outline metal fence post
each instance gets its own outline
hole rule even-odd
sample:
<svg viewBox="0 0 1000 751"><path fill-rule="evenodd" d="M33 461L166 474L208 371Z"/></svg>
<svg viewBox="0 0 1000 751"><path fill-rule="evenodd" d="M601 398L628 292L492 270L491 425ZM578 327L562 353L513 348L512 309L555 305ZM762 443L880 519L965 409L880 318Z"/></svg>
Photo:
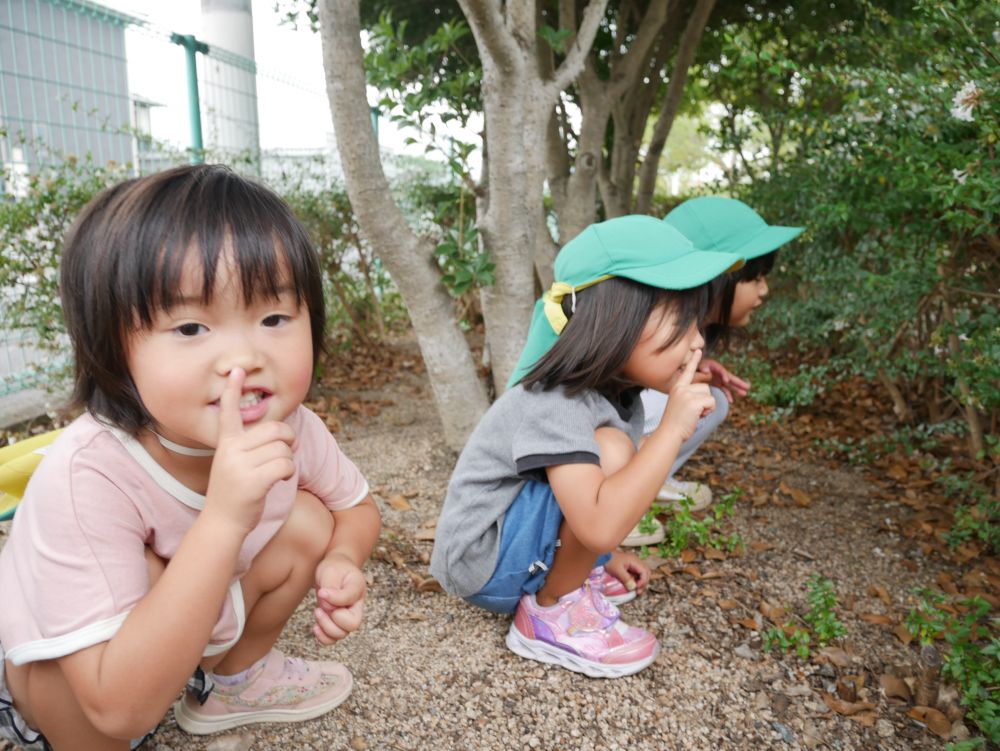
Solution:
<svg viewBox="0 0 1000 751"><path fill-rule="evenodd" d="M201 164L204 160L204 150L202 134L197 69L196 53L208 54L209 49L208 45L199 41L192 35L183 35L172 32L170 42L183 46L186 52L188 89L190 126L191 130L191 164Z"/></svg>

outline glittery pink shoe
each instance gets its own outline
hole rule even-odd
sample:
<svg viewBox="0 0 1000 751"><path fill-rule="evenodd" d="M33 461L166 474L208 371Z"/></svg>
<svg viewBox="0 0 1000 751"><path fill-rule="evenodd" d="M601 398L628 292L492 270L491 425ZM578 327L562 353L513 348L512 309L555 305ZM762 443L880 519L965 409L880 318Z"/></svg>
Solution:
<svg viewBox="0 0 1000 751"><path fill-rule="evenodd" d="M589 579L581 588L565 595L554 605L547 607L539 606L534 595L524 595L520 601L506 640L507 646L515 653L526 658L553 664L594 677L620 677L638 672L653 662L659 651L658 643L651 633L622 623L618 609L593 588Z"/></svg>
<svg viewBox="0 0 1000 751"><path fill-rule="evenodd" d="M600 592L609 603L616 606L622 605L635 599L637 595L637 591L627 589L619 579L605 570L603 566L597 566L590 572L590 582L595 591Z"/></svg>
<svg viewBox="0 0 1000 751"><path fill-rule="evenodd" d="M208 734L255 722L297 722L315 718L333 709L345 700L352 690L353 680L346 667L336 662L307 661L287 657L273 648L263 660L252 667L246 681L237 686L225 687L216 683L204 704L199 705L191 695L185 695L174 706L175 719L181 728L191 734Z"/></svg>

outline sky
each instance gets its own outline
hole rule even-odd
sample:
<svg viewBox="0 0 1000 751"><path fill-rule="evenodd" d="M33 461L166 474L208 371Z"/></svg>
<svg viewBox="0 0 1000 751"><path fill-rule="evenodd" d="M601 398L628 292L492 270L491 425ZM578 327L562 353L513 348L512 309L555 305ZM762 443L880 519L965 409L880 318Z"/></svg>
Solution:
<svg viewBox="0 0 1000 751"><path fill-rule="evenodd" d="M274 8L274 0L252 0L255 57L258 67L258 113L261 147L265 149L281 148L316 149L326 146L333 129L326 95L320 38L306 27L297 29L279 23L280 19ZM131 30L127 36L131 91L164 106L152 110L153 137L186 147L191 143L184 53L182 48L141 30ZM202 32L200 17L201 0L99 0L102 4L144 19L159 30L199 36ZM416 154L424 152L420 147L405 148L403 136L384 117L379 124L380 142L384 148ZM369 100L374 102L374 94L369 92Z"/></svg>

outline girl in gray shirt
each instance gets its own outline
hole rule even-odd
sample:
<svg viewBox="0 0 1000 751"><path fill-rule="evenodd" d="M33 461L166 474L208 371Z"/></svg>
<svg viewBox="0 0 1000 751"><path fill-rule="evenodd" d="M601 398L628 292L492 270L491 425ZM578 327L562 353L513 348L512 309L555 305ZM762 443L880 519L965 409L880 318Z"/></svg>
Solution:
<svg viewBox="0 0 1000 751"><path fill-rule="evenodd" d="M704 343L699 328L707 303L707 281L743 262L739 255L698 250L671 226L649 216L627 216L592 225L562 249L553 267L557 281L536 305L527 344L510 388L493 405L472 434L455 467L438 525L430 570L448 591L482 608L514 614L506 645L519 655L597 677L617 677L637 672L655 660L659 646L651 632L622 623L618 610L606 597L609 578L643 587L649 571L634 555L612 552L649 508L683 442L691 436L698 419L716 405L707 385L692 383ZM654 388L671 394L660 426L637 448L643 423L640 389Z"/></svg>

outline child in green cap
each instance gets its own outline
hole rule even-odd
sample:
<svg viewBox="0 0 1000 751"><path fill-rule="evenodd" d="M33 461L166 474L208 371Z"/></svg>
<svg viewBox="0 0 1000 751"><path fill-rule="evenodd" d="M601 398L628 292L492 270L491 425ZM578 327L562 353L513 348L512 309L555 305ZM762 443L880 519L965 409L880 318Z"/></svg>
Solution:
<svg viewBox="0 0 1000 751"><path fill-rule="evenodd" d="M712 353L724 350L734 330L748 325L752 314L768 293L766 277L773 267L779 248L801 234L804 228L768 225L763 218L743 202L726 197L708 196L689 200L676 207L662 220L679 231L697 248L741 255L746 259L745 265L734 272L719 276L711 285L711 307L705 332L706 352ZM683 445L657 498L662 504L677 504L685 498L694 511L704 508L712 502L712 491L704 484L677 480L674 475L725 419L734 396L746 396L751 384L731 373L715 359L703 357L696 379L710 384L717 408L700 420L694 434ZM658 426L668 402L668 394L654 389L646 389L641 393L645 415L644 434L651 434ZM665 538L662 526L655 520L649 524L635 527L622 544L635 546L654 544Z"/></svg>
<svg viewBox="0 0 1000 751"><path fill-rule="evenodd" d="M715 407L707 384L693 384L704 342L699 328L708 306L708 282L743 261L739 255L698 250L673 227L649 216L627 216L592 225L564 247L555 261L556 282L536 306L527 344L510 388L492 406L472 434L454 469L438 526L430 570L446 590L492 612L515 613L506 644L519 655L600 678L633 674L653 662L659 650L653 634L622 622L608 587L618 585L617 601L630 599L648 583L649 571L635 555L613 551L651 505L684 441L692 435L699 417ZM671 402L658 427L637 450L644 422L639 390L650 387L670 394Z"/></svg>

